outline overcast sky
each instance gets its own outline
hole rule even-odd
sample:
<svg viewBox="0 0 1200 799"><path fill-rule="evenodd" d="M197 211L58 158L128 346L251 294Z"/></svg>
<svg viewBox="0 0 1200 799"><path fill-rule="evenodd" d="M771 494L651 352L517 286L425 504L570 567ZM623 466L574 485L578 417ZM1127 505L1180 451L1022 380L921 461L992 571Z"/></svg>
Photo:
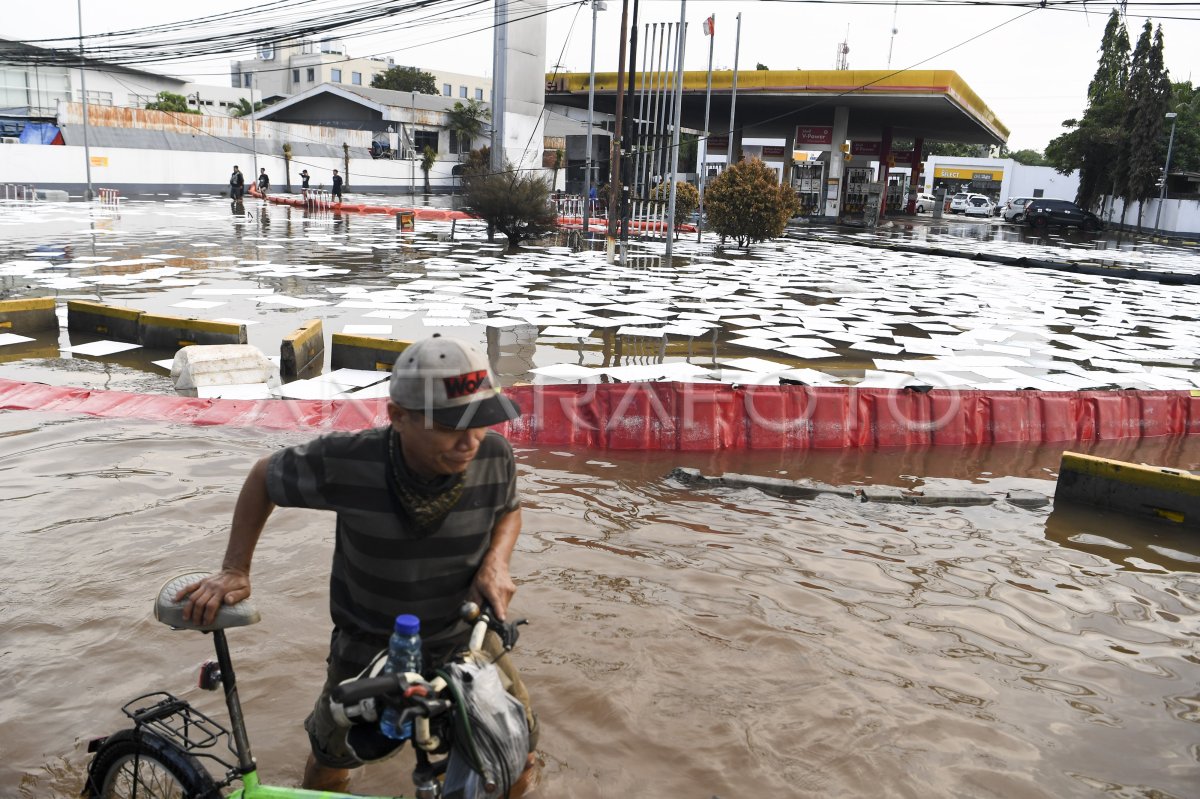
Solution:
<svg viewBox="0 0 1200 799"><path fill-rule="evenodd" d="M715 13L714 67L733 67L737 13L742 15L740 69L753 69L757 62L774 69L833 69L838 44L848 38L851 69L952 69L958 73L1011 130L1009 147L1041 149L1062 130L1061 120L1081 114L1110 5L1089 2L1088 11L1055 9L897 6L887 4L863 6L781 2L688 2L687 69L702 70L707 67L708 43L699 23ZM470 6L470 0L448 0L437 24L374 33L351 30L342 35L352 56L382 55L427 69L491 75L491 2ZM159 0L82 0L84 34L125 30L258 6L257 0L209 0L189 4ZM1190 6L1129 6L1128 26L1134 42L1147 15L1164 27L1166 63L1173 80L1200 80L1200 2ZM547 72L559 64L570 71L588 71L592 15L588 7L547 0L553 10L548 16ZM21 40L77 35L76 0L39 0L35 4L5 0L0 37ZM253 56L249 50L197 62L149 64L144 69L227 86L230 59ZM608 0L608 9L599 14L597 70L616 69L621 1ZM679 21L680 3L664 0L641 0L639 23ZM310 0L299 7L323 10L362 5L364 0Z"/></svg>

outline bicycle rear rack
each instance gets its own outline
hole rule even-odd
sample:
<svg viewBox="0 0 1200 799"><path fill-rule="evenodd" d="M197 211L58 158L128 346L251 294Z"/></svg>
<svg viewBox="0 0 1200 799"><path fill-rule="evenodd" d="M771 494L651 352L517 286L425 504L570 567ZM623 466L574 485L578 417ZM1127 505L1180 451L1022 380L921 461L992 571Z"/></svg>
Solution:
<svg viewBox="0 0 1200 799"><path fill-rule="evenodd" d="M133 721L137 729L150 731L193 756L212 760L224 767L227 774L238 774L237 755L233 740L228 730L218 722L192 706L186 701L166 692L159 691L146 694L133 699L122 707L122 712ZM223 737L226 749L233 756L231 761L216 747Z"/></svg>

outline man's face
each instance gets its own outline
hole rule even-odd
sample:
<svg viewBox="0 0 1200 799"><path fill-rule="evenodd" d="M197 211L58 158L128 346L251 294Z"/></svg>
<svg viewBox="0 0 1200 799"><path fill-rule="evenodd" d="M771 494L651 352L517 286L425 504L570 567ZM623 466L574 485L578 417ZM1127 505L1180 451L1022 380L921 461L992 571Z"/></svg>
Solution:
<svg viewBox="0 0 1200 799"><path fill-rule="evenodd" d="M440 425L419 412L403 409L389 402L388 411L392 427L399 433L404 459L409 470L419 477L428 478L464 473L477 454L480 445L487 432L486 428L469 428L462 431Z"/></svg>

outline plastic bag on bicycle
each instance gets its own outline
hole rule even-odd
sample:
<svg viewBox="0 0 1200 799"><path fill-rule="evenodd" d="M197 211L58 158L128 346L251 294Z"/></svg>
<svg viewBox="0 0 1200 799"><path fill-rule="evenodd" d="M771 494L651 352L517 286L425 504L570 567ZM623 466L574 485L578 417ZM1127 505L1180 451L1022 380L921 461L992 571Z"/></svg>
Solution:
<svg viewBox="0 0 1200 799"><path fill-rule="evenodd" d="M444 784L444 799L493 799L504 795L523 773L529 748L529 732L523 705L504 689L499 668L492 664L452 663L445 668L449 689L455 697L460 711L454 715L454 740Z"/></svg>

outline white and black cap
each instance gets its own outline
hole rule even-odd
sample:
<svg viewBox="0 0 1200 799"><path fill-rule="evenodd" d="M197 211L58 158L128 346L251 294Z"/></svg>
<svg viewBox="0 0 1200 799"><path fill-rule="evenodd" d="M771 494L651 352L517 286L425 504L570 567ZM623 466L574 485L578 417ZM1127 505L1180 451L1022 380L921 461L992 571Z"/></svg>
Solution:
<svg viewBox="0 0 1200 799"><path fill-rule="evenodd" d="M399 407L420 412L441 425L456 429L486 427L518 418L520 411L516 404L504 396L485 356L463 341L435 334L407 347L394 362L389 388L390 400Z"/></svg>

